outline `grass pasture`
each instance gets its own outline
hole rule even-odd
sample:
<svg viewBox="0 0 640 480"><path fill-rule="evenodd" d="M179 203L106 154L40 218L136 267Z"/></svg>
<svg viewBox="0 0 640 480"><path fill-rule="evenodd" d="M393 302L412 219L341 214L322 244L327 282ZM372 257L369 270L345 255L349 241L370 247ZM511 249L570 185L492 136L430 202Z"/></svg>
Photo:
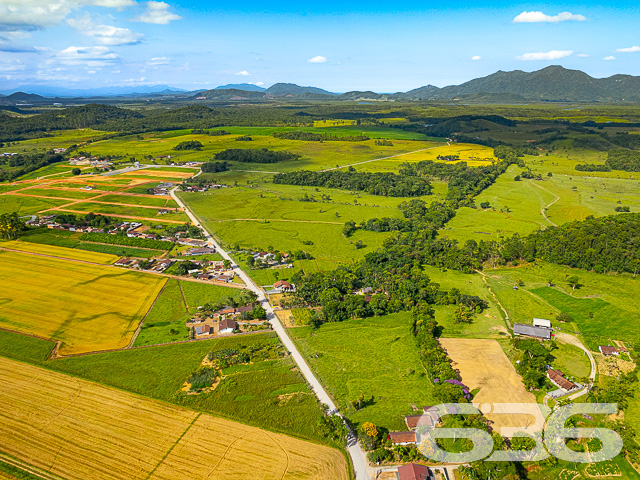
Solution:
<svg viewBox="0 0 640 480"><path fill-rule="evenodd" d="M41 198L4 194L0 196L0 214L17 212L20 215L32 215L44 210L57 207L69 203L68 200L49 198Z"/></svg>
<svg viewBox="0 0 640 480"><path fill-rule="evenodd" d="M0 327L61 341L60 354L79 353L124 347L128 344L133 333L153 302L165 282L164 278L102 266L7 251L0 251Z"/></svg>
<svg viewBox="0 0 640 480"><path fill-rule="evenodd" d="M346 463L340 452L321 446L177 407L7 359L0 359L0 369L3 385L0 395L0 449L17 458L71 480L84 480L100 472L100 478L107 480L179 479L272 478L347 479ZM202 446L197 450L204 452L194 468L193 445ZM132 461L132 452L136 452L136 461Z"/></svg>
<svg viewBox="0 0 640 480"><path fill-rule="evenodd" d="M368 421L391 430L405 430L404 415L412 413L412 404L420 407L433 404L434 400L431 395L432 385L423 369L415 342L410 332L411 321L407 312L376 318L326 324L316 330L309 327L292 328L288 331L331 396L336 400L341 410L351 420L357 423ZM371 404L356 412L349 402L357 399L361 392L367 400L373 397Z"/></svg>

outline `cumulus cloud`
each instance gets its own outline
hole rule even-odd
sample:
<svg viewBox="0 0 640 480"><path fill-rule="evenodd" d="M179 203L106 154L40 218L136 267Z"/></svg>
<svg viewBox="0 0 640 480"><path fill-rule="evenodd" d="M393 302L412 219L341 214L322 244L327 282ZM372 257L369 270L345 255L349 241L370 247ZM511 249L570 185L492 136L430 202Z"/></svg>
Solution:
<svg viewBox="0 0 640 480"><path fill-rule="evenodd" d="M88 14L74 19L69 19L67 23L82 34L92 37L99 43L103 45L115 46L120 45L131 45L140 43L143 35L139 33L133 32L129 29L106 25L95 25Z"/></svg>
<svg viewBox="0 0 640 480"><path fill-rule="evenodd" d="M259 86L263 86L264 84L265 83L260 81L258 82L253 83L253 85Z"/></svg>
<svg viewBox="0 0 640 480"><path fill-rule="evenodd" d="M85 6L97 6L111 8L121 8L134 5L135 1L129 0L1 0L0 5L0 30L35 30L59 24L73 11Z"/></svg>
<svg viewBox="0 0 640 480"><path fill-rule="evenodd" d="M616 49L616 52L625 53L631 53L640 52L640 46L631 46L633 47L629 47Z"/></svg>
<svg viewBox="0 0 640 480"><path fill-rule="evenodd" d="M575 14L568 12L563 12L553 16L545 14L539 11L531 11L529 12L525 11L513 18L513 23L557 23L567 21L587 21L586 17L580 14Z"/></svg>
<svg viewBox="0 0 640 480"><path fill-rule="evenodd" d="M472 56L471 59L473 61L477 61L481 60L482 57L478 55L474 55L476 56Z"/></svg>
<svg viewBox="0 0 640 480"><path fill-rule="evenodd" d="M242 76L247 76L251 75L248 71L244 70L243 71L237 72L236 71L235 75Z"/></svg>
<svg viewBox="0 0 640 480"><path fill-rule="evenodd" d="M102 46L81 47L71 46L55 54L55 58L65 65L74 66L80 65L94 68L107 66L112 64L119 60L118 55L111 51L108 47Z"/></svg>
<svg viewBox="0 0 640 480"><path fill-rule="evenodd" d="M616 57L614 56L607 56L602 59L606 61L611 61L616 60Z"/></svg>
<svg viewBox="0 0 640 480"><path fill-rule="evenodd" d="M517 60L526 61L554 60L564 58L570 56L575 52L567 50L565 51L553 50L548 52L537 52L527 53L516 57Z"/></svg>
<svg viewBox="0 0 640 480"><path fill-rule="evenodd" d="M325 63L327 62L327 58L323 56L316 56L307 60L307 62L312 63L320 64L321 63Z"/></svg>
<svg viewBox="0 0 640 480"><path fill-rule="evenodd" d="M148 1L147 3L145 12L134 20L145 23L158 24L166 25L172 21L182 19L179 15L169 12L170 5L168 3L161 1Z"/></svg>

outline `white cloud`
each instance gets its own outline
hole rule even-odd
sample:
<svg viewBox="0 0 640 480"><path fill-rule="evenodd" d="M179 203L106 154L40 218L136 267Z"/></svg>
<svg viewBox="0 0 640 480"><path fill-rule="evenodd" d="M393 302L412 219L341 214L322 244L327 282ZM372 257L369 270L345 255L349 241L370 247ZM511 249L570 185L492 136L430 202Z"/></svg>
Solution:
<svg viewBox="0 0 640 480"><path fill-rule="evenodd" d="M616 49L616 52L625 53L631 53L640 52L640 46L631 46L633 47L629 47Z"/></svg>
<svg viewBox="0 0 640 480"><path fill-rule="evenodd" d="M616 60L616 57L614 56L606 56L608 57L604 57L603 60L607 61L611 61Z"/></svg>
<svg viewBox="0 0 640 480"><path fill-rule="evenodd" d="M473 61L477 61L481 60L482 57L478 55L474 55L476 56L472 56L471 59Z"/></svg>
<svg viewBox="0 0 640 480"><path fill-rule="evenodd" d="M590 55L582 53L581 54L577 54L578 57L585 58L589 57Z"/></svg>
<svg viewBox="0 0 640 480"><path fill-rule="evenodd" d="M94 25L88 13L82 17L67 20L67 23L82 34L92 37L99 43L103 45L115 46L120 45L131 45L140 43L143 35L139 33L133 32L129 29L106 25Z"/></svg>
<svg viewBox="0 0 640 480"><path fill-rule="evenodd" d="M260 82L262 81L253 83L253 85L259 86L263 86L264 84L264 82Z"/></svg>
<svg viewBox="0 0 640 480"><path fill-rule="evenodd" d="M237 72L236 71L235 75L242 76L247 76L251 75L248 71L244 70L243 71Z"/></svg>
<svg viewBox="0 0 640 480"><path fill-rule="evenodd" d="M80 65L94 68L101 67L113 64L119 59L118 55L111 51L107 47L103 46L81 47L71 46L55 54L55 58L65 65Z"/></svg>
<svg viewBox="0 0 640 480"><path fill-rule="evenodd" d="M64 21L71 12L85 6L98 6L118 9L136 4L131 0L0 0L0 30L35 30L59 24Z"/></svg>
<svg viewBox="0 0 640 480"><path fill-rule="evenodd" d="M526 61L553 60L556 60L570 56L575 52L571 51L565 51L554 50L547 52L537 52L527 53L516 57L517 60Z"/></svg>
<svg viewBox="0 0 640 480"><path fill-rule="evenodd" d="M164 65L168 65L170 61L171 60L167 57L153 57L149 62L148 60L147 65L151 66Z"/></svg>
<svg viewBox="0 0 640 480"><path fill-rule="evenodd" d="M21 71L26 69L25 65L21 62L17 60L6 61L0 62L0 73L6 74Z"/></svg>
<svg viewBox="0 0 640 480"><path fill-rule="evenodd" d="M587 21L586 17L580 14L575 14L568 12L562 12L555 16L551 16L539 11L531 11L529 12L525 11L513 18L513 23L557 23L567 21Z"/></svg>
<svg viewBox="0 0 640 480"><path fill-rule="evenodd" d="M312 63L316 63L318 64L327 62L327 58L323 56L316 56L307 60L307 62Z"/></svg>
<svg viewBox="0 0 640 480"><path fill-rule="evenodd" d="M146 11L137 18L135 20L140 22L165 25L174 20L178 20L182 18L178 15L169 12L170 5L168 3L161 1L148 1Z"/></svg>

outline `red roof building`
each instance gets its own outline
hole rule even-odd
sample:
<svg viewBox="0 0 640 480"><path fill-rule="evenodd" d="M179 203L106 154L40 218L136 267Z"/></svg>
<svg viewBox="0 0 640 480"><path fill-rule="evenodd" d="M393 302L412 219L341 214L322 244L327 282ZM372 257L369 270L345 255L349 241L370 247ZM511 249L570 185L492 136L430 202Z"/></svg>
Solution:
<svg viewBox="0 0 640 480"><path fill-rule="evenodd" d="M397 445L403 445L416 444L416 433L412 431L407 431L403 432L389 432L388 438L391 440L392 444Z"/></svg>
<svg viewBox="0 0 640 480"><path fill-rule="evenodd" d="M428 467L421 465L410 463L411 464L404 465L398 468L398 480L429 480L433 478L430 471Z"/></svg>

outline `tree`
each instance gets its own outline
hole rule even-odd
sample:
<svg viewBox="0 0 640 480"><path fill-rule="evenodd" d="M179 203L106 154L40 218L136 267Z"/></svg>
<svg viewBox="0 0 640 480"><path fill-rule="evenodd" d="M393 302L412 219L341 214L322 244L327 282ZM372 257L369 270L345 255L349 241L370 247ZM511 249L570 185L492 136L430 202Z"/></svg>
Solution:
<svg viewBox="0 0 640 480"><path fill-rule="evenodd" d="M72 169L72 171L71 171L74 176L80 175L81 173L81 169L76 167L77 168Z"/></svg>
<svg viewBox="0 0 640 480"><path fill-rule="evenodd" d="M16 238L19 234L25 227L21 221L17 213L14 212L10 214L7 213L0 215L0 238L12 239Z"/></svg>
<svg viewBox="0 0 640 480"><path fill-rule="evenodd" d="M573 291L581 286L579 282L579 277L574 275L573 276L569 276L567 279L567 283L571 286Z"/></svg>
<svg viewBox="0 0 640 480"><path fill-rule="evenodd" d="M231 266L231 261L227 259L223 260L223 266L225 269L229 269Z"/></svg>

